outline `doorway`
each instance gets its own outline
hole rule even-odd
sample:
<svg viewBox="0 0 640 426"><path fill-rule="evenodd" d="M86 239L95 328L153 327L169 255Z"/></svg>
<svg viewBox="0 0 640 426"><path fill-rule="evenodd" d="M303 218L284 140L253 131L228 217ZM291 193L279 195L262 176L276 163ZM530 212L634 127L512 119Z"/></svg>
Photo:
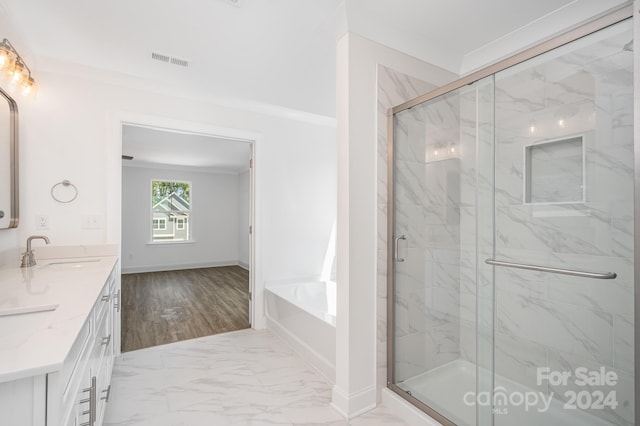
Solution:
<svg viewBox="0 0 640 426"><path fill-rule="evenodd" d="M122 123L121 249L122 301L121 352L251 327L252 320L253 256L253 156L253 141L187 131Z"/></svg>

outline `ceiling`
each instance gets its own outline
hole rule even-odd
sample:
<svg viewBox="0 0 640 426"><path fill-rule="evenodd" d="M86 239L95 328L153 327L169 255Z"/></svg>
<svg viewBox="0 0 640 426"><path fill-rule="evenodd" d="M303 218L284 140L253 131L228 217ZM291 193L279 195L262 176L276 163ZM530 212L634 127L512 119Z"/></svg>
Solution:
<svg viewBox="0 0 640 426"><path fill-rule="evenodd" d="M447 0L403 0L385 1L351 0L347 4L353 12L349 14L349 27L369 38L387 45L403 45L412 55L426 60L456 73L460 73L464 56L570 3L575 0L537 0L533 1L501 0Z"/></svg>
<svg viewBox="0 0 640 426"><path fill-rule="evenodd" d="M496 59L515 47L506 42L525 29L538 29L538 35L560 28L572 19L579 21L625 1L623 0L275 0L113 0L108 1L48 0L0 0L8 19L20 32L18 50L25 49L34 57L35 69L45 69L49 59L127 74L162 83L175 88L229 98L283 107L335 118L336 37L348 30L460 74L492 59ZM187 60L189 67L173 65L151 59L152 52ZM526 38L520 37L515 46L521 47Z"/></svg>
<svg viewBox="0 0 640 426"><path fill-rule="evenodd" d="M226 139L203 135L187 133L129 125L124 125L122 130L123 150L123 155L133 156L134 160L123 160L123 166L132 167L157 167L162 166L166 168L195 168L195 171L209 172L240 173L249 169L250 149L250 142Z"/></svg>

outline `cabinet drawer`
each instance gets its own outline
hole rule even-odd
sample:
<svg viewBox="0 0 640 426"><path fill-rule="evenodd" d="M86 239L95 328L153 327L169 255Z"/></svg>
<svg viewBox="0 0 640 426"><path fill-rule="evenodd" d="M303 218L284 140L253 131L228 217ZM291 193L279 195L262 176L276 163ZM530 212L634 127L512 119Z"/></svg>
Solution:
<svg viewBox="0 0 640 426"><path fill-rule="evenodd" d="M72 373L77 369L79 363L87 357L83 354L86 354L92 332L92 323L91 319L88 319L83 326L78 335L73 345L68 357L63 366L60 375L60 382L64 384L63 399L67 396L73 377Z"/></svg>
<svg viewBox="0 0 640 426"><path fill-rule="evenodd" d="M109 310L107 309L102 311L96 319L95 332L95 340L91 358L95 363L92 367L93 374L98 375L99 366L103 363L103 359L109 348L113 344L112 339L111 328L109 318Z"/></svg>
<svg viewBox="0 0 640 426"><path fill-rule="evenodd" d="M98 321L98 318L103 316L109 308L111 304L111 295L110 286L106 283L101 292L101 294L94 308L95 321Z"/></svg>

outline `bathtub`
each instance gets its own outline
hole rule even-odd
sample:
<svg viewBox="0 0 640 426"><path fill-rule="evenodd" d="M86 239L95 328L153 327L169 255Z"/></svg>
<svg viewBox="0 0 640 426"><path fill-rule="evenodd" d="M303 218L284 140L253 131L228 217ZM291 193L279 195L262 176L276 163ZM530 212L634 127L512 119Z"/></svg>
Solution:
<svg viewBox="0 0 640 426"><path fill-rule="evenodd" d="M336 317L335 313L336 295L335 282L299 282L297 283L282 283L268 284L265 289L265 300L267 327L273 331L292 347L308 362L327 378L330 383L335 383L335 325Z"/></svg>

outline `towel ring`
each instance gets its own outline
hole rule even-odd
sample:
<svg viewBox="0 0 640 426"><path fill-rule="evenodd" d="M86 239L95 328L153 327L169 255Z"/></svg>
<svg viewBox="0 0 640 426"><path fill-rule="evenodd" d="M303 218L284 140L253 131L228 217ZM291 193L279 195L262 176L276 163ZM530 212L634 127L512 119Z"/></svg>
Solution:
<svg viewBox="0 0 640 426"><path fill-rule="evenodd" d="M52 198L56 201L60 203L70 203L74 201L78 195L78 191L77 187L68 180L64 180L59 182L52 186L50 191ZM71 187L73 194L70 199L62 198L59 193L56 197L56 189L60 186L66 188Z"/></svg>

